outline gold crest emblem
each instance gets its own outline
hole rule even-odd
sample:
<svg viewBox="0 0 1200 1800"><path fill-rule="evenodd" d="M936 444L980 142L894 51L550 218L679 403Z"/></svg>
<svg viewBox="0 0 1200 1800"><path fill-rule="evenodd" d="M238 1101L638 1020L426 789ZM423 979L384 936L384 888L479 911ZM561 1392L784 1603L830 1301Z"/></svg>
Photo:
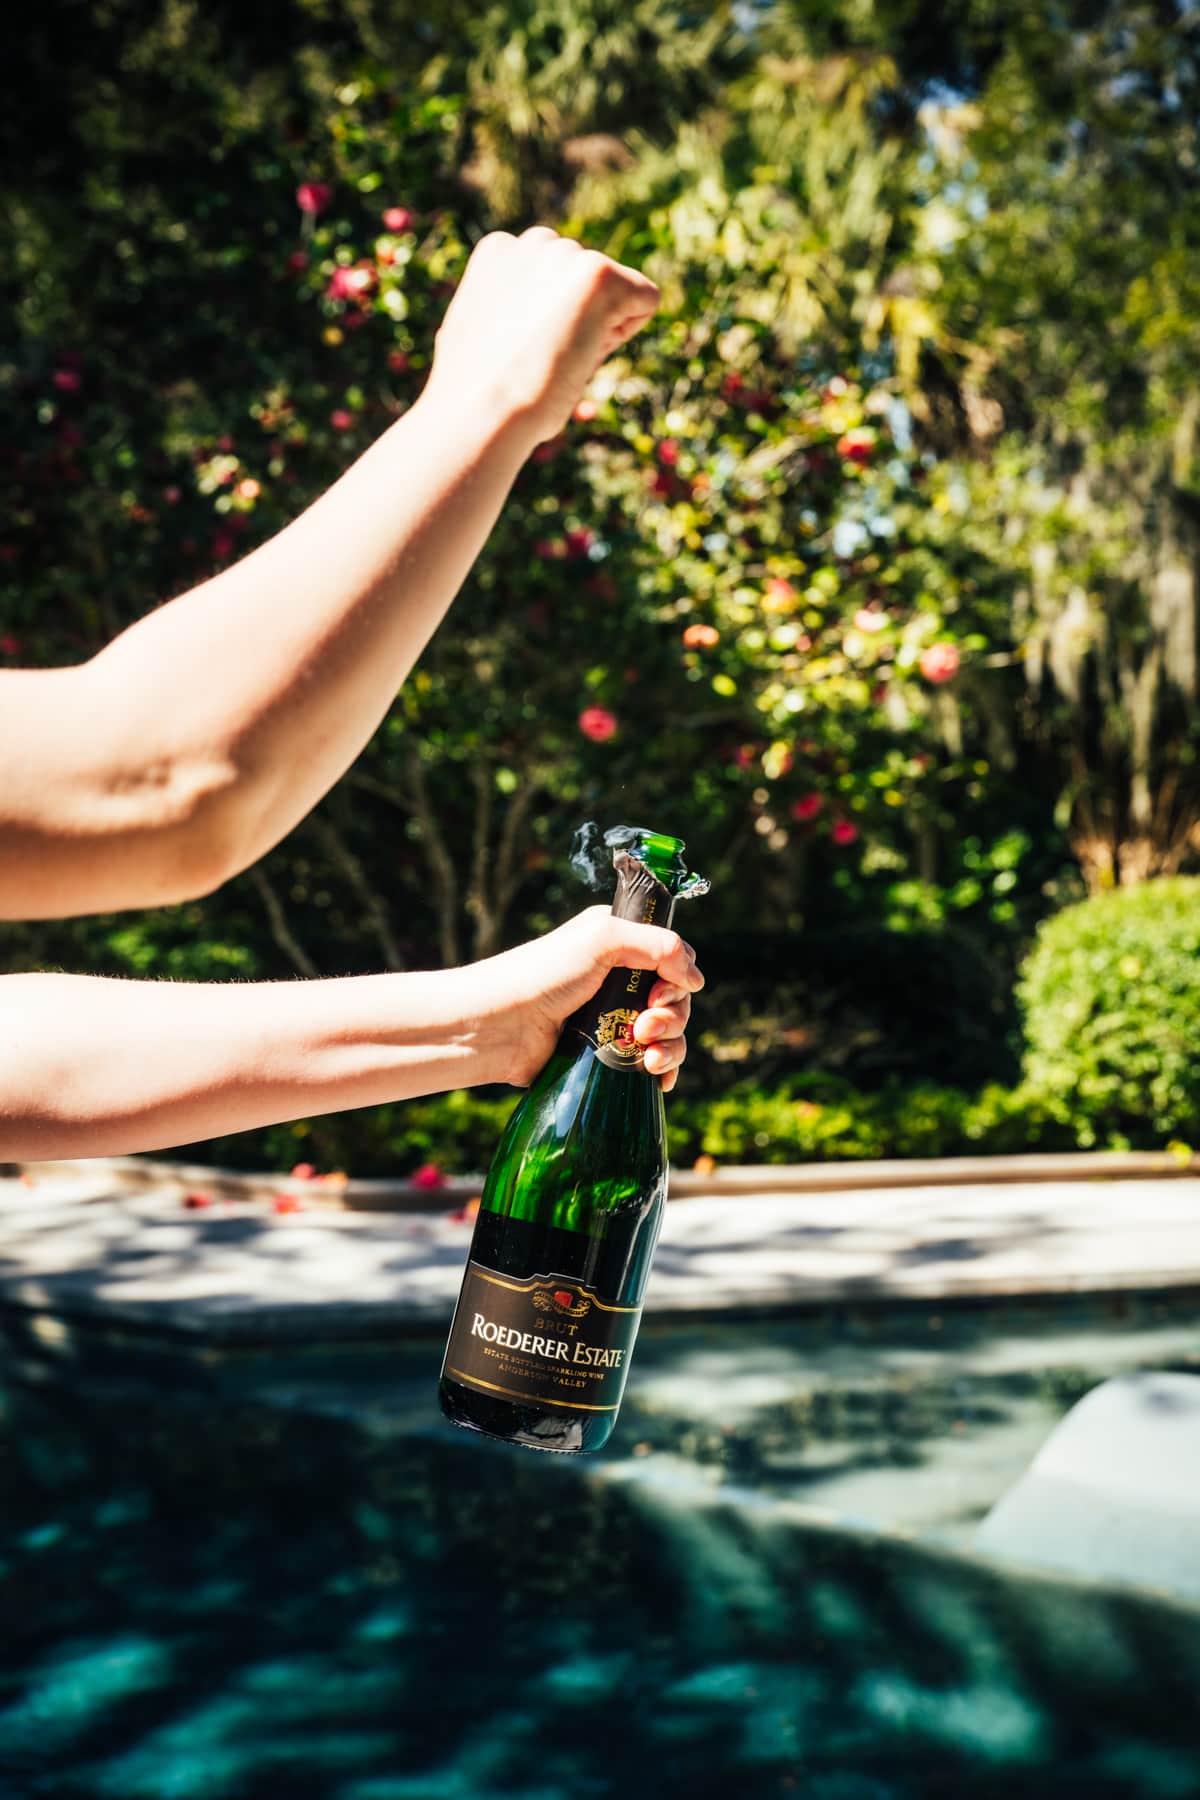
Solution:
<svg viewBox="0 0 1200 1800"><path fill-rule="evenodd" d="M619 1008L602 1015L598 1021L596 1043L597 1049L608 1050L610 1054L623 1061L640 1061L643 1054L642 1046L636 1042L632 1031L639 1013L635 1009Z"/></svg>

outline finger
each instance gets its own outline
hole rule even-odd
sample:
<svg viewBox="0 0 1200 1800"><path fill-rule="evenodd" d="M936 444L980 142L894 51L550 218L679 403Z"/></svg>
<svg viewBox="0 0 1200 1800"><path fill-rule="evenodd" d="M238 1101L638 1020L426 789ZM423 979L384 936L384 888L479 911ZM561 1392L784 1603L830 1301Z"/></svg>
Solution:
<svg viewBox="0 0 1200 1800"><path fill-rule="evenodd" d="M665 1075L659 1078L660 1086L664 1094L670 1093L675 1086L678 1078L678 1070L672 1070Z"/></svg>
<svg viewBox="0 0 1200 1800"><path fill-rule="evenodd" d="M633 1028L635 1040L646 1045L652 1042L673 1039L685 1035L690 1011L690 1002L670 1007L648 1008L638 1015Z"/></svg>
<svg viewBox="0 0 1200 1800"><path fill-rule="evenodd" d="M646 1049L644 1055L644 1066L650 1074L661 1075L678 1069L686 1059L687 1045L683 1037L666 1042L655 1044Z"/></svg>
<svg viewBox="0 0 1200 1800"><path fill-rule="evenodd" d="M521 232L518 241L524 242L543 243L555 242L562 243L571 243L575 241L565 238L552 228L544 225L533 225Z"/></svg>
<svg viewBox="0 0 1200 1800"><path fill-rule="evenodd" d="M660 980L654 983L650 989L645 1002L647 1008L672 1005L680 1001L687 1000L690 1006L690 995L688 991Z"/></svg>

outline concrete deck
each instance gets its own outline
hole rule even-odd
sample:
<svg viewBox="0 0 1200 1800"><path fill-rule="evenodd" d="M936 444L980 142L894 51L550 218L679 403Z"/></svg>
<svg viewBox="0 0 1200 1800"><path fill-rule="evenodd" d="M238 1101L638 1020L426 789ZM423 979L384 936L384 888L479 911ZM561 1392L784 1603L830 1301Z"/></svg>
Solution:
<svg viewBox="0 0 1200 1800"><path fill-rule="evenodd" d="M446 1210L421 1214L342 1210L315 1202L299 1213L278 1215L259 1199L220 1199L202 1212L183 1207L188 1184L167 1174L128 1190L107 1166L83 1163L0 1180L0 1306L40 1316L47 1331L57 1317L160 1330L211 1343L326 1340L445 1327L457 1293L472 1227ZM796 1308L848 1301L948 1302L970 1298L1200 1287L1200 1177L946 1184L888 1189L711 1193L678 1200L668 1208L646 1305L651 1313L701 1315L726 1309Z"/></svg>

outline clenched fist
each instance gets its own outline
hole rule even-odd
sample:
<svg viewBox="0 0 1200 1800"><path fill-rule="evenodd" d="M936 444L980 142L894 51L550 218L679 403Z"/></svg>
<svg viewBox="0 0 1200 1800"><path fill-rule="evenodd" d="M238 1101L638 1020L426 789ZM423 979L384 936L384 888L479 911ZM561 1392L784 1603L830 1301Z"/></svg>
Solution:
<svg viewBox="0 0 1200 1800"><path fill-rule="evenodd" d="M476 245L438 333L427 395L460 407L493 407L528 430L530 448L561 431L596 368L654 315L660 290L647 277L540 225L517 235L494 231Z"/></svg>

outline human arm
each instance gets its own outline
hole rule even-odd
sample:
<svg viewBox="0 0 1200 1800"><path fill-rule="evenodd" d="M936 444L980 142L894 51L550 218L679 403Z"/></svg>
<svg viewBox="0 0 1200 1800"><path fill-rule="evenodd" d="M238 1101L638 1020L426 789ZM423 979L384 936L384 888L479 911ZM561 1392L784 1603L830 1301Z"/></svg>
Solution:
<svg viewBox="0 0 1200 1800"><path fill-rule="evenodd" d="M246 559L139 620L85 665L56 671L0 671L0 918L37 919L168 903L208 892L276 844L343 774L374 732L482 548L519 468L536 443L560 429L596 365L652 315L658 292L647 279L542 227L517 237L495 232L477 246L439 332L432 373L420 400L305 513Z"/></svg>
<svg viewBox="0 0 1200 1800"><path fill-rule="evenodd" d="M529 1081L548 1057L563 1022L616 965L653 969L658 976L638 1024L649 1071L671 1086L683 1058L690 994L703 984L691 952L675 932L613 918L606 908L592 908L535 942L476 964L443 971L268 984L172 984L50 974L0 976L0 1161L30 1161L154 1150L315 1114L395 1101L466 1085Z"/></svg>

